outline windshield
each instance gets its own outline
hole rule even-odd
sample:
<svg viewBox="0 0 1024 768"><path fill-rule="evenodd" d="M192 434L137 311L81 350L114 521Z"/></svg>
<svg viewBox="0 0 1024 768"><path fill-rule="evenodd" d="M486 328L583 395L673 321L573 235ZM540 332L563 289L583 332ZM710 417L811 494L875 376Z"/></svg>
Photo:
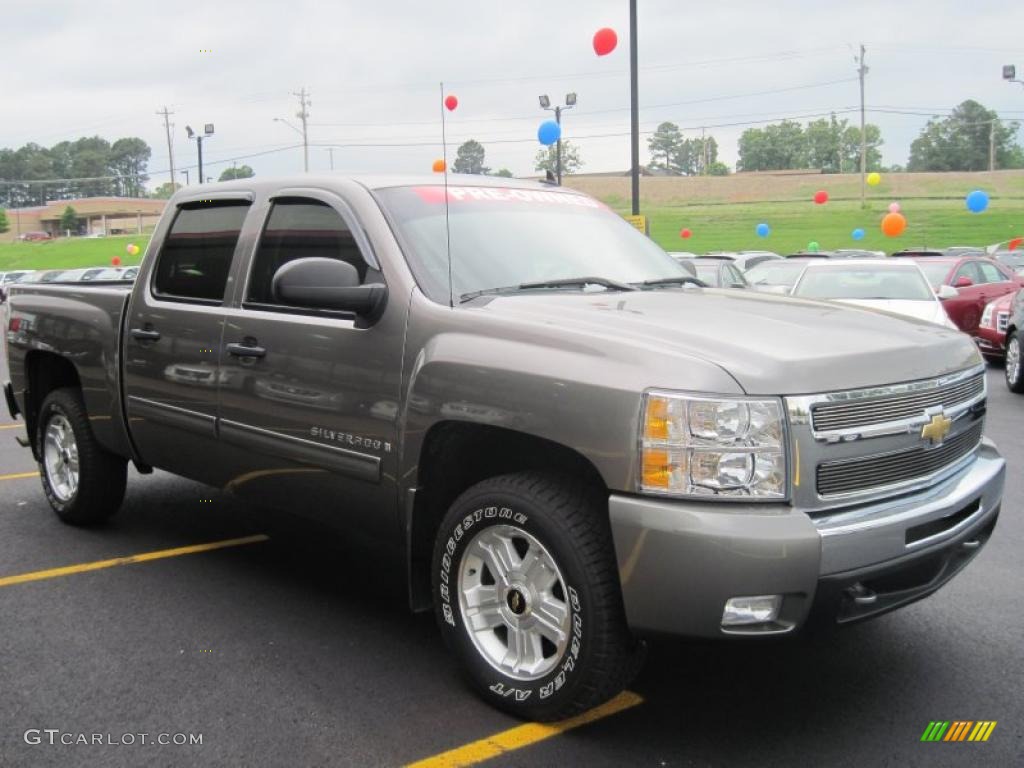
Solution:
<svg viewBox="0 0 1024 768"><path fill-rule="evenodd" d="M782 260L770 260L756 265L748 270L745 274L747 280L751 285L792 286L806 266L805 262Z"/></svg>
<svg viewBox="0 0 1024 768"><path fill-rule="evenodd" d="M718 286L718 264L702 263L698 262L694 265L697 273L697 277L709 286Z"/></svg>
<svg viewBox="0 0 1024 768"><path fill-rule="evenodd" d="M945 281L950 269L951 263L947 261L922 261L917 263L924 273L927 280L934 288L941 286Z"/></svg>
<svg viewBox="0 0 1024 768"><path fill-rule="evenodd" d="M793 290L793 295L806 298L829 299L902 300L933 301L935 296L917 266L911 265L890 265L883 268L873 266L827 267L809 267Z"/></svg>
<svg viewBox="0 0 1024 768"><path fill-rule="evenodd" d="M600 203L582 195L547 190L448 186L450 236L446 232L444 187L426 186L381 189L376 193L397 228L409 265L424 293L439 303L449 304L448 245L450 241L452 286L451 293L455 298L478 291L530 283L585 277L602 278L622 283L690 276L690 272L654 243ZM561 290L580 290L580 285L564 286Z"/></svg>

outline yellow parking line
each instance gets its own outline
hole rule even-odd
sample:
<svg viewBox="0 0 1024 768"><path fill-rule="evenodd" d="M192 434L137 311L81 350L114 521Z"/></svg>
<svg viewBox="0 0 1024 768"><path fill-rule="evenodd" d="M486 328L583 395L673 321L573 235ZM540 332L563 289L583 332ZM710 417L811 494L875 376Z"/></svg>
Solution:
<svg viewBox="0 0 1024 768"><path fill-rule="evenodd" d="M0 425L0 429L9 429L22 428L26 425L17 421L16 423L4 424Z"/></svg>
<svg viewBox="0 0 1024 768"><path fill-rule="evenodd" d="M606 703L571 718L550 724L528 723L410 764L405 768L459 768L476 764L514 750L520 749L641 704L644 700L637 693L625 691Z"/></svg>
<svg viewBox="0 0 1024 768"><path fill-rule="evenodd" d="M13 480L39 477L39 471L32 471L30 472L26 472L10 474L0 475L0 481L9 480Z"/></svg>
<svg viewBox="0 0 1024 768"><path fill-rule="evenodd" d="M0 577L0 587L42 580L118 566L144 562L261 542L270 539L267 535L260 534L240 538L157 551L117 558L4 577Z"/></svg>

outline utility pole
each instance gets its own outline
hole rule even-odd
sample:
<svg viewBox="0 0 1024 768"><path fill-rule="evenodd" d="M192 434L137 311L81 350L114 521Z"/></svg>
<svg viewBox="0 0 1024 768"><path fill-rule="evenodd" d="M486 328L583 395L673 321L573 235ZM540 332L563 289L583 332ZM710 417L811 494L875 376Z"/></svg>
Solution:
<svg viewBox="0 0 1024 768"><path fill-rule="evenodd" d="M866 207L866 136L865 103L865 79L868 69L865 65L865 46L860 44L859 64L858 69L860 88L860 112L861 134L860 162L861 184L861 205L862 209Z"/></svg>
<svg viewBox="0 0 1024 768"><path fill-rule="evenodd" d="M632 215L639 215L640 211L639 200L639 172L640 168L639 153L639 117L638 92L637 0L630 0L630 64L631 98L631 181Z"/></svg>
<svg viewBox="0 0 1024 768"><path fill-rule="evenodd" d="M169 116L175 114L169 111L165 105L163 109L155 114L162 115L164 119L166 135L168 147L171 190L173 193L175 186L175 170L173 149L173 145L171 135L171 130L172 126L169 122Z"/></svg>
<svg viewBox="0 0 1024 768"><path fill-rule="evenodd" d="M330 168L333 172L334 169L333 152L333 147L328 148L328 149L330 161Z"/></svg>
<svg viewBox="0 0 1024 768"><path fill-rule="evenodd" d="M308 107L312 106L308 98L309 95L304 87L297 93L292 93L299 98L300 110L295 115L302 121L302 130L304 153L304 169L307 174L309 170L308 147L308 138L307 121L309 116Z"/></svg>
<svg viewBox="0 0 1024 768"><path fill-rule="evenodd" d="M995 170L995 130L996 120L994 119L990 121L990 131L989 162L989 171L991 172Z"/></svg>

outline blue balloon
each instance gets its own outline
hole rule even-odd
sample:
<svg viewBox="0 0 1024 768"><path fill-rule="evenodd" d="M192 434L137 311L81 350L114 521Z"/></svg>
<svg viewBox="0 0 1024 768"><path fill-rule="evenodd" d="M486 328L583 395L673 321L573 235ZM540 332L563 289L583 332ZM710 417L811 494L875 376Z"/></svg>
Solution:
<svg viewBox="0 0 1024 768"><path fill-rule="evenodd" d="M966 200L966 205L969 210L974 213L981 213L988 207L989 201L989 197L987 193L981 190L974 190L967 195Z"/></svg>
<svg viewBox="0 0 1024 768"><path fill-rule="evenodd" d="M852 238L857 241L862 240L865 236L865 232L862 228L857 228L852 231Z"/></svg>
<svg viewBox="0 0 1024 768"><path fill-rule="evenodd" d="M757 235L761 237L767 237L770 233L770 226L766 223L759 223L755 229Z"/></svg>
<svg viewBox="0 0 1024 768"><path fill-rule="evenodd" d="M551 119L542 123L539 127L537 135L540 143L546 146L553 144L559 140L561 133L560 125Z"/></svg>

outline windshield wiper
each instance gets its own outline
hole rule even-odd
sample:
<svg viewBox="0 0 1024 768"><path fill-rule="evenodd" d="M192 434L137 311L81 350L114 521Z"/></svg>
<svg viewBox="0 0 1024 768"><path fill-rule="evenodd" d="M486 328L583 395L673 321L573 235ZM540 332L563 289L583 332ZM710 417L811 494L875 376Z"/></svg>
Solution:
<svg viewBox="0 0 1024 768"><path fill-rule="evenodd" d="M638 289L633 285L601 277L578 277L526 283L510 286L482 289L460 295L460 303L464 303L480 296L538 289L570 287L592 285L599 285L611 290L626 291L634 291Z"/></svg>
<svg viewBox="0 0 1024 768"><path fill-rule="evenodd" d="M637 285L644 286L676 285L693 284L702 287L708 287L707 283L695 277L689 276L676 276L650 280L646 280Z"/></svg>

